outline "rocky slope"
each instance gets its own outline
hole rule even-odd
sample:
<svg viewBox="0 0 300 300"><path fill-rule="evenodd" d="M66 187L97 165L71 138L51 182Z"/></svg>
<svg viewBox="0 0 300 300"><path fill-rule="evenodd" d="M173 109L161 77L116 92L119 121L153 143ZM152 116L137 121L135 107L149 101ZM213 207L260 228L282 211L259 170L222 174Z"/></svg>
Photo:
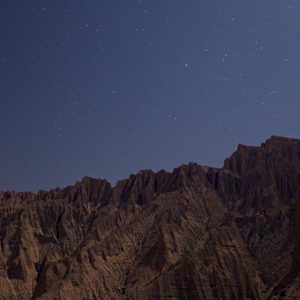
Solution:
<svg viewBox="0 0 300 300"><path fill-rule="evenodd" d="M154 172L146 170L119 182L113 187L105 180L86 178L72 186L47 192L29 193L0 192L0 299L212 299L300 299L300 195L297 200L298 177L300 173L300 140L272 137L259 147L251 147L240 145L235 153L225 161L224 167L219 169L200 166L192 163L183 165L169 173L165 171Z"/></svg>

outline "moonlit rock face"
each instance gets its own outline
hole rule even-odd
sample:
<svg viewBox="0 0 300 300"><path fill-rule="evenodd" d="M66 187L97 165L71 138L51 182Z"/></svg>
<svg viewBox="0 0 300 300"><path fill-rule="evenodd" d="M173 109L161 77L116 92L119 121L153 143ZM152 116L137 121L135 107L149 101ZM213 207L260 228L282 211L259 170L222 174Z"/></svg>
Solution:
<svg viewBox="0 0 300 300"><path fill-rule="evenodd" d="M0 299L148 299L252 299L266 299L284 294L297 299L300 294L298 273L299 269L298 241L300 229L295 210L297 202L296 193L300 171L300 140L277 137L272 137L259 147L240 145L235 153L226 160L223 168L203 167L194 163L180 166L171 172L145 170L118 182L114 188L107 181L88 177L68 188L31 193L0 192L0 266Z"/></svg>

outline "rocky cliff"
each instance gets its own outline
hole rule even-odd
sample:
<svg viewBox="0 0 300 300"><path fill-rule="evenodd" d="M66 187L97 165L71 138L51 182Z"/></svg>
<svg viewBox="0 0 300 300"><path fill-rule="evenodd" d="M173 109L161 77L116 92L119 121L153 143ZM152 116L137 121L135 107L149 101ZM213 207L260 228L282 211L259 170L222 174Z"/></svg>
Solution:
<svg viewBox="0 0 300 300"><path fill-rule="evenodd" d="M259 147L238 146L237 151L225 161L223 168L202 167L194 163L183 165L171 172L146 170L119 182L113 187L106 181L86 177L81 181L70 187L35 193L0 192L0 299L209 299L300 299L300 195L297 202L297 189L299 185L300 163L300 140L277 137L272 137Z"/></svg>

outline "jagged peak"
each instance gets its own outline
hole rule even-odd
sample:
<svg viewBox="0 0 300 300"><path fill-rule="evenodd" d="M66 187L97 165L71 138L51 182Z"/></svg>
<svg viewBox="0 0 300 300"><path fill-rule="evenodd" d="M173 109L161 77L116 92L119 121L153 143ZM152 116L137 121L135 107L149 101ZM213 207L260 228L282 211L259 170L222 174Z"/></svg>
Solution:
<svg viewBox="0 0 300 300"><path fill-rule="evenodd" d="M286 137L281 136L277 136L273 135L262 144L262 146L266 145L267 146L272 145L283 144L289 144L300 143L300 141L299 139Z"/></svg>
<svg viewBox="0 0 300 300"><path fill-rule="evenodd" d="M300 143L300 139L293 138L280 136L272 135L270 138L266 139L266 141L262 143L260 144L262 145L252 145L238 144L236 152L241 151L249 150L253 150L261 148L263 148L274 145L283 144L291 144ZM233 155L235 153L234 151Z"/></svg>

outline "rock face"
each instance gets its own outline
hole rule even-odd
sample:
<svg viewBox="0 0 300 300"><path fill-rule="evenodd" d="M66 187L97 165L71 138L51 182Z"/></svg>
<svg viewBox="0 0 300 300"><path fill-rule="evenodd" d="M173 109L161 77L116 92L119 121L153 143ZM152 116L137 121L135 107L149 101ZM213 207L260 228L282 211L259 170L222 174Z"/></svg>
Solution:
<svg viewBox="0 0 300 300"><path fill-rule="evenodd" d="M300 196L296 197L300 171L300 140L272 137L259 147L251 147L240 145L235 153L225 161L224 167L219 169L199 166L193 163L183 165L169 173L165 171L143 171L117 183L114 188L106 181L85 177L82 181L64 189L56 189L48 192L28 193L0 192L0 299L168 299L300 299Z"/></svg>

